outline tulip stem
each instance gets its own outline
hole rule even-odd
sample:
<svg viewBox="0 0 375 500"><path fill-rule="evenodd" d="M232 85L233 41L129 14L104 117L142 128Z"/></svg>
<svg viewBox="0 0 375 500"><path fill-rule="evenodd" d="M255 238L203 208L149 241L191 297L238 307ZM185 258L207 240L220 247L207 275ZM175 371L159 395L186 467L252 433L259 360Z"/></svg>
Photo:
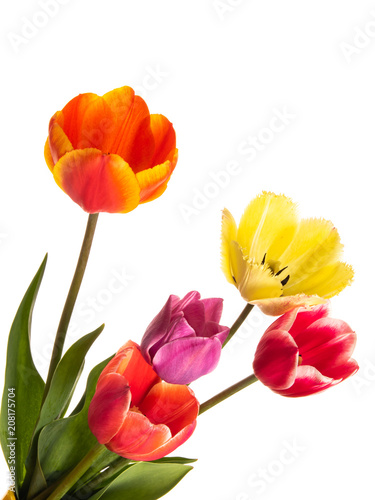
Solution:
<svg viewBox="0 0 375 500"><path fill-rule="evenodd" d="M98 443L98 444L94 446L80 462L76 466L67 476L60 481L57 487L52 494L47 497L47 500L58 500L62 498L82 476L90 467L95 460L99 457L102 452L106 450L105 446Z"/></svg>
<svg viewBox="0 0 375 500"><path fill-rule="evenodd" d="M107 480L112 478L122 472L128 467L133 464L133 461L120 457L112 463L102 472L98 474L92 479L73 491L74 496L78 498L82 498L81 495L82 494L87 496L88 494L93 495L95 491L100 489L104 485Z"/></svg>
<svg viewBox="0 0 375 500"><path fill-rule="evenodd" d="M241 390L249 386L258 380L253 373L252 375L249 376L230 387L221 392L205 402L200 406L200 410L199 414L201 414L223 401L235 394Z"/></svg>
<svg viewBox="0 0 375 500"><path fill-rule="evenodd" d="M227 337L222 346L223 347L227 344L237 331L245 320L255 305L247 303L245 307L231 328Z"/></svg>
<svg viewBox="0 0 375 500"><path fill-rule="evenodd" d="M91 248L99 213L89 214L86 230L77 264L70 288L68 293L57 331L46 383L43 396L42 403L44 402L48 393L55 370L61 358L66 335L71 317L84 275L90 253Z"/></svg>

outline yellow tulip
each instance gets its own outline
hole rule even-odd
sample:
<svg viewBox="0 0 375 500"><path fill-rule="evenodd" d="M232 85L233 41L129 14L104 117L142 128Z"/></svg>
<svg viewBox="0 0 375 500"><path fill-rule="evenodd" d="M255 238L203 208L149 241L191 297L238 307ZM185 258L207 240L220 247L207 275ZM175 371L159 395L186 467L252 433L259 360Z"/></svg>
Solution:
<svg viewBox="0 0 375 500"><path fill-rule="evenodd" d="M16 500L16 498L13 492L12 491L8 491L4 498L2 499L5 500Z"/></svg>
<svg viewBox="0 0 375 500"><path fill-rule="evenodd" d="M223 212L222 227L222 269L228 281L236 286L245 300L252 304L258 305L265 314L280 315L295 307L317 305L336 295L352 282L354 274L352 267L339 260L343 249L338 232L330 221L314 218L299 220L296 204L286 196L267 192L263 192L250 202L241 219L238 228L232 214L225 208Z"/></svg>

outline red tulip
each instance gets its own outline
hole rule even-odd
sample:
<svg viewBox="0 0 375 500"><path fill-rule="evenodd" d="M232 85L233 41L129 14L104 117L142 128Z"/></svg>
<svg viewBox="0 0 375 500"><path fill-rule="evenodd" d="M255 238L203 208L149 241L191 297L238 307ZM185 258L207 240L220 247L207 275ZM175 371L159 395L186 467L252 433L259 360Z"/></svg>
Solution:
<svg viewBox="0 0 375 500"><path fill-rule="evenodd" d="M263 383L275 392L284 396L295 397L305 396L322 391L342 381L355 373L358 369L358 363L351 358L356 342L356 335L344 321L328 317L329 313L329 305L324 304L309 309L297 308L290 311L279 318L266 330L259 343L256 351L253 366L255 376Z"/></svg>
<svg viewBox="0 0 375 500"><path fill-rule="evenodd" d="M184 385L173 385L162 381L142 356L138 345L129 340L117 353L100 375L94 396L90 404L88 416L89 427L100 443L105 445L108 449L128 459L146 461L159 459L170 453L187 440L194 431L199 410L199 404L192 390Z"/></svg>

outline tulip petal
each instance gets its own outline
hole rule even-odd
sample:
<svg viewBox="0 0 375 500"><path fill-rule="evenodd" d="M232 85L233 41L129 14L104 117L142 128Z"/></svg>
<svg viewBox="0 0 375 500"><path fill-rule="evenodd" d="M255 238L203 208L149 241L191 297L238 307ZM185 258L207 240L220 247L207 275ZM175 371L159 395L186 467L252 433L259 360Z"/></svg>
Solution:
<svg viewBox="0 0 375 500"><path fill-rule="evenodd" d="M351 357L347 362L339 366L331 366L325 369L324 374L328 377L332 378L336 380L342 381L349 377L353 375L359 370L359 366L357 362Z"/></svg>
<svg viewBox="0 0 375 500"><path fill-rule="evenodd" d="M300 353L302 357L302 364L316 367L322 374L326 375L329 371L341 366L347 362L352 354L356 343L356 335L345 321L330 318L323 318L318 320L295 336L296 341L299 345Z"/></svg>
<svg viewBox="0 0 375 500"><path fill-rule="evenodd" d="M166 335L163 339L161 344L156 346L158 348L165 344L177 339L186 338L193 338L197 336L194 330L182 315L182 312L180 317L175 319Z"/></svg>
<svg viewBox="0 0 375 500"><path fill-rule="evenodd" d="M54 116L50 121L49 130L48 141L49 149L52 159L53 163L56 164L60 158L66 154L74 149L72 144L68 138L65 132L57 121L57 117L61 115L61 112L57 112ZM53 168L49 169L53 172Z"/></svg>
<svg viewBox="0 0 375 500"><path fill-rule="evenodd" d="M175 314L180 312L191 303L195 301L200 300L200 293L196 291L191 291L186 294L181 300L174 305L172 313L172 319Z"/></svg>
<svg viewBox="0 0 375 500"><path fill-rule="evenodd" d="M113 140L113 135L115 131L116 118L104 98L100 96L97 96L88 102L86 108L82 113L80 120L80 127L76 134L77 140L75 147L75 149L80 149L93 148L98 149L107 154L116 152L110 150L109 147Z"/></svg>
<svg viewBox="0 0 375 500"><path fill-rule="evenodd" d="M148 108L145 102L140 96L136 96L130 87L123 87L111 91L104 95L103 99L111 110L114 122L112 130L107 142L103 146L105 151L117 154L123 158L130 166L134 173L150 168L155 149L155 143L150 124L150 116Z"/></svg>
<svg viewBox="0 0 375 500"><path fill-rule="evenodd" d="M200 336L203 334L205 326L205 308L203 303L200 299L196 301L192 302L185 307L184 306L183 313L185 318L188 323L195 332L196 336Z"/></svg>
<svg viewBox="0 0 375 500"><path fill-rule="evenodd" d="M296 307L283 314L278 318L265 330L264 335L275 330L282 330L286 331L290 333L290 329L296 320L297 314L304 308Z"/></svg>
<svg viewBox="0 0 375 500"><path fill-rule="evenodd" d="M313 274L307 277L291 289L285 288L285 293L288 294L293 293L297 286L299 289L303 289L308 294L313 293L326 298L330 298L340 293L344 288L352 283L354 276L354 269L349 265L342 262L337 262L326 266L323 266Z"/></svg>
<svg viewBox="0 0 375 500"><path fill-rule="evenodd" d="M257 300L268 298L273 298L280 297L282 293L282 286L280 280L272 274L271 270L263 265L246 260L239 245L236 241L232 241L230 245L230 251L231 273L238 289L245 300L252 303Z"/></svg>
<svg viewBox="0 0 375 500"><path fill-rule="evenodd" d="M209 321L218 323L221 317L223 309L223 299L219 298L210 298L206 299L202 299L201 302L203 303L205 310L205 318L206 322L210 322Z"/></svg>
<svg viewBox="0 0 375 500"><path fill-rule="evenodd" d="M188 425L194 422L198 415L199 411L199 404L192 390L185 385L170 384L165 382L161 382L154 385L140 406L140 409L144 415L148 417L151 422L155 424L166 424L171 431L173 437L175 435Z"/></svg>
<svg viewBox="0 0 375 500"><path fill-rule="evenodd" d="M213 337L218 338L222 345L226 339L229 333L230 329L229 327L226 327L219 324L211 321L206 323L205 327L205 331L203 332L202 337L213 338Z"/></svg>
<svg viewBox="0 0 375 500"><path fill-rule="evenodd" d="M263 299L257 300L251 300L251 303L259 307L264 314L274 316L278 316L283 314L289 311L294 308L299 307L305 307L318 305L326 302L326 299L316 296L310 296L303 294L300 294L292 296L284 296L276 298Z"/></svg>
<svg viewBox="0 0 375 500"><path fill-rule="evenodd" d="M130 387L132 395L132 401L133 405L138 405L145 395L153 385L159 381L160 379L149 364L144 359L137 344L129 340L117 353L107 365L102 372L98 380L99 386L101 379L112 373L122 375Z"/></svg>
<svg viewBox="0 0 375 500"><path fill-rule="evenodd" d="M199 338L184 338L176 340L162 346L156 353L153 359L153 365L156 371L163 380L173 384L188 384L200 377L212 371L217 365L219 361L222 347L220 340L216 338Z"/></svg>
<svg viewBox="0 0 375 500"><path fill-rule="evenodd" d="M196 420L193 423L187 426L161 446L159 448L155 449L148 453L127 453L125 457L131 460L142 461L150 461L157 460L166 456L174 451L186 441L188 440L193 433L196 427Z"/></svg>
<svg viewBox="0 0 375 500"><path fill-rule="evenodd" d="M50 150L49 143L49 139L47 139L45 143L44 152L45 162L46 160L47 165L51 172L53 172L53 170L55 163L52 157L52 154Z"/></svg>
<svg viewBox="0 0 375 500"><path fill-rule="evenodd" d="M170 161L167 161L162 164L141 171L136 174L136 177L140 187L140 202L144 203L152 201L162 194L165 190L169 179L173 171L174 167ZM163 190L159 191L160 186L164 186ZM154 196L158 191L158 196Z"/></svg>
<svg viewBox="0 0 375 500"><path fill-rule="evenodd" d="M120 358L120 362L117 366L109 364L108 367L108 371L115 367L117 373L121 374L127 381L130 387L132 398L132 405L138 406L154 384L160 381L160 379L151 366L142 356L139 346L133 342L129 341L119 352L112 361L114 363L116 358Z"/></svg>
<svg viewBox="0 0 375 500"><path fill-rule="evenodd" d="M156 449L160 447L171 439L171 431L166 425L162 424L153 425L147 417L140 413L130 410L127 414L122 426L117 433L107 445L108 449L126 458L136 459L135 456L152 453Z"/></svg>
<svg viewBox="0 0 375 500"><path fill-rule="evenodd" d="M298 312L292 325L288 328L283 328L288 330L292 337L296 339L299 332L303 331L306 329L316 321L320 319L328 317L331 309L329 300L326 302L318 305L311 308L301 308L295 311Z"/></svg>
<svg viewBox="0 0 375 500"><path fill-rule="evenodd" d="M281 395L291 397L304 397L327 389L337 383L331 378L323 376L317 369L311 366L306 366L301 365L297 369L296 379L293 385L287 389L274 391Z"/></svg>
<svg viewBox="0 0 375 500"><path fill-rule="evenodd" d="M149 362L151 362L151 358L153 354L152 350L153 346L163 339L163 338L167 333L170 323L172 311L173 306L179 301L179 297L171 295L164 306L161 310L148 326L143 336L141 343L141 351L145 359Z"/></svg>
<svg viewBox="0 0 375 500"><path fill-rule="evenodd" d="M284 288L284 294L291 295L307 290L301 283L310 276L316 273L320 273L323 267L335 262L340 256L342 252L343 246L340 241L340 237L332 222L324 219L311 218L301 220L297 233L292 242L280 258L280 261L288 265L288 271L290 279Z"/></svg>
<svg viewBox="0 0 375 500"><path fill-rule="evenodd" d="M120 375L115 373L111 373L103 377L98 384L96 390L89 407L88 416L88 424L90 429L101 444L107 443L118 431L122 425L129 408L131 400L130 388L126 379Z"/></svg>
<svg viewBox="0 0 375 500"><path fill-rule="evenodd" d="M124 213L133 210L139 203L139 195L140 191L138 183L129 165L119 155L104 155L97 149L74 150L61 158L56 164L53 171L55 181L70 197L86 211L90 213L103 212L115 213L119 212Z"/></svg>
<svg viewBox="0 0 375 500"><path fill-rule="evenodd" d="M57 122L64 131L64 132L75 149L83 147L80 143L83 134L89 135L91 131L87 123L84 127L84 120L85 114L90 104L100 99L95 93L84 93L75 97L66 104L62 111L57 113L55 116Z"/></svg>
<svg viewBox="0 0 375 500"><path fill-rule="evenodd" d="M237 234L237 226L235 221L231 213L225 208L222 215L221 242L221 266L224 273L226 277L228 282L232 284L236 284L233 275L232 271L231 256L232 251L231 244L232 241L236 240Z"/></svg>
<svg viewBox="0 0 375 500"><path fill-rule="evenodd" d="M246 258L251 257L257 263L261 262L265 254L267 255L267 260L279 260L281 255L290 244L296 232L298 225L297 206L291 199L283 195L275 195L274 193L264 192L253 199L247 207L239 223L237 240Z"/></svg>
<svg viewBox="0 0 375 500"><path fill-rule="evenodd" d="M176 135L172 123L164 116L160 114L152 114L150 117L150 124L155 143L155 150L151 165L158 165L163 163L167 160L173 161L176 148Z"/></svg>
<svg viewBox="0 0 375 500"><path fill-rule="evenodd" d="M265 385L274 390L281 390L286 389L294 383L298 364L298 347L288 332L281 330L272 330L262 336L257 348L254 359L253 366L255 376Z"/></svg>

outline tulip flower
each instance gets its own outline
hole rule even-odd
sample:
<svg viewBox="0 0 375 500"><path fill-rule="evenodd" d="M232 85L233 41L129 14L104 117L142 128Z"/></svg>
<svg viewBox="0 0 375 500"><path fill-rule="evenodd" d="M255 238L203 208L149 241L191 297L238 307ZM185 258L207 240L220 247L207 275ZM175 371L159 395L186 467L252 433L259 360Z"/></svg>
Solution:
<svg viewBox="0 0 375 500"><path fill-rule="evenodd" d="M329 318L329 305L326 303L309 309L305 308L297 308L290 311L279 318L268 328L262 337L257 348L253 364L255 376L264 384L275 392L284 396L295 397L305 396L325 390L341 382L358 371L358 363L351 358L356 342L356 335L345 321Z"/></svg>
<svg viewBox="0 0 375 500"><path fill-rule="evenodd" d="M8 491L4 498L2 499L5 500L16 500L16 498L13 492L12 491Z"/></svg>
<svg viewBox="0 0 375 500"><path fill-rule="evenodd" d="M190 388L184 385L172 385L161 380L152 368L143 358L138 345L129 340L117 353L105 368L99 377L95 393L89 407L88 419L89 427L100 443L105 445L109 450L123 457L133 460L147 461L159 459L170 453L187 440L194 431L199 410L199 404Z"/></svg>
<svg viewBox="0 0 375 500"><path fill-rule="evenodd" d="M222 228L222 269L228 281L236 286L245 300L251 304L258 305L265 314L280 315L295 307L319 304L336 295L352 282L354 273L352 267L339 260L343 249L338 232L330 221L314 218L299 220L296 204L286 196L264 192L249 203L241 219L238 228L232 215L226 208L223 213Z"/></svg>
<svg viewBox="0 0 375 500"><path fill-rule="evenodd" d="M150 115L147 105L141 97L135 95L131 87L123 87L107 93L103 97L90 93L81 94L71 100L62 110L54 114L50 121L48 138L45 147L45 158L58 186L88 213L106 212L115 213L123 213L131 211L140 204L156 199L164 192L177 161L176 137L172 124L162 114Z"/></svg>
<svg viewBox="0 0 375 500"><path fill-rule="evenodd" d="M189 292L181 301L176 295L171 295L163 308L148 327L141 342L141 350L144 357L153 367L160 377L167 382L175 384L188 384L200 377L212 371L218 364L223 343L229 332L229 328L219 325L223 307L223 300L219 298L201 299L198 291Z"/></svg>

